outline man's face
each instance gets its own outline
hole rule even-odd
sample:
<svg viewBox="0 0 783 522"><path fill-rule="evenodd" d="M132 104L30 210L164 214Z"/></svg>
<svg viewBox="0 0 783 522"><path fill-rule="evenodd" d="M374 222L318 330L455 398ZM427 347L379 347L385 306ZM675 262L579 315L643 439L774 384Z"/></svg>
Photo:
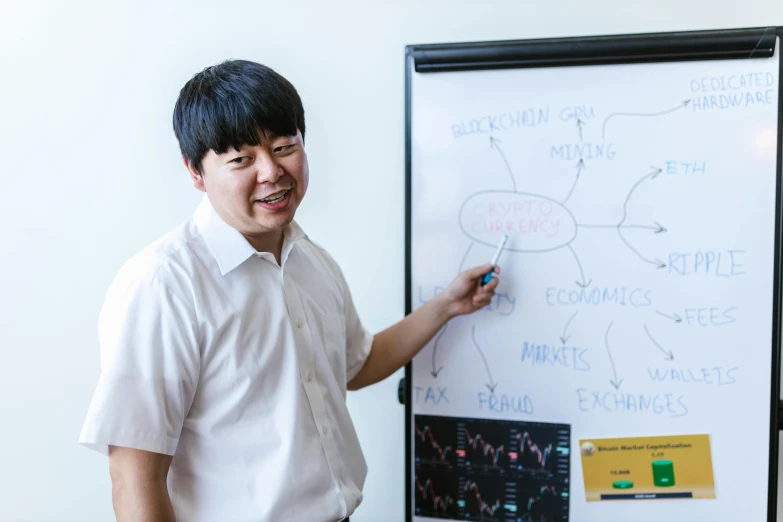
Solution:
<svg viewBox="0 0 783 522"><path fill-rule="evenodd" d="M266 135L261 144L256 146L243 146L239 151L232 148L220 155L211 150L202 158L202 176L188 164L196 188L206 192L217 213L230 225L242 233L256 248L270 239L279 237L278 232L293 219L296 211L305 195L309 180L309 170L301 134L298 130L296 136L282 136Z"/></svg>

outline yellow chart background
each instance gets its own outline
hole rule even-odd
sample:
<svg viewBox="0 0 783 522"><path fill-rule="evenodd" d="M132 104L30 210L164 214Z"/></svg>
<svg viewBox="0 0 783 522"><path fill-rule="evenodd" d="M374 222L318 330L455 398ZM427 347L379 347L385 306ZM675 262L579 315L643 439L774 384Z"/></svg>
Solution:
<svg viewBox="0 0 783 522"><path fill-rule="evenodd" d="M714 481L709 434L644 437L580 439L580 451L586 497L586 501L601 501L601 495L667 493L691 492L694 498L715 498ZM661 487L654 484L652 462L657 460L670 460L673 464L675 485L670 487ZM629 489L617 489L612 486L617 481L633 481L633 487ZM669 445L687 444L691 447L654 449L653 446L664 446ZM585 449L589 449L590 442L594 448L592 456L586 455ZM611 451L604 448L618 448Z"/></svg>

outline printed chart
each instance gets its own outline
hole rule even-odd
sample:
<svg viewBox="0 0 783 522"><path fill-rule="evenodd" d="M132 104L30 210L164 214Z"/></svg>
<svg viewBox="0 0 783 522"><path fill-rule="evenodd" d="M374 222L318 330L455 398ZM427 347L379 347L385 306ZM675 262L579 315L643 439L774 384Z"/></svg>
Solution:
<svg viewBox="0 0 783 522"><path fill-rule="evenodd" d="M417 496L415 513L434 518L448 518L458 520L484 520L537 522L541 520L568 520L568 493L570 430L567 425L420 415L415 418L416 443L415 448Z"/></svg>

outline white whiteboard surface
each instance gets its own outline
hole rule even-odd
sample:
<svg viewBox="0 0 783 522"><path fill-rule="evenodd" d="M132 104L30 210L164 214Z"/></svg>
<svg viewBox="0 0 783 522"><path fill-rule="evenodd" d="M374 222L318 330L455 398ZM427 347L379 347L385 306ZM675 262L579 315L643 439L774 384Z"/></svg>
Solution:
<svg viewBox="0 0 783 522"><path fill-rule="evenodd" d="M411 169L411 308L416 309L447 285L461 269L489 262L504 231L511 237L500 261L500 282L493 305L470 316L454 320L412 361L412 426L417 415L556 423L570 425L569 520L581 522L674 521L766 521L768 495L775 224L779 49L774 58L741 60L412 74ZM709 434L716 498L586 502L583 482L579 438ZM416 504L417 486L414 479L411 494ZM415 522L436 519L414 515Z"/></svg>

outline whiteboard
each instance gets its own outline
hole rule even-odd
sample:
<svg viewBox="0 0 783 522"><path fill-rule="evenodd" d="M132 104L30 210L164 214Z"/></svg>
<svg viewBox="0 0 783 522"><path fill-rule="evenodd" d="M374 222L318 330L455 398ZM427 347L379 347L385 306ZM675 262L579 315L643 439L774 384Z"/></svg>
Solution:
<svg viewBox="0 0 783 522"><path fill-rule="evenodd" d="M410 307L413 311L434 297L463 269L489 262L504 232L509 235L496 296L490 307L449 322L409 365L410 520L521 520L568 520L582 522L767 520L769 485L773 347L779 92L779 41L772 58L419 73L410 70L410 259ZM631 470L618 466L611 445L634 447L643 463ZM707 470L709 488L687 487L696 468ZM633 494L645 481L654 481L654 493ZM692 453L672 465L670 456L688 447ZM593 491L599 482L618 496Z"/></svg>

